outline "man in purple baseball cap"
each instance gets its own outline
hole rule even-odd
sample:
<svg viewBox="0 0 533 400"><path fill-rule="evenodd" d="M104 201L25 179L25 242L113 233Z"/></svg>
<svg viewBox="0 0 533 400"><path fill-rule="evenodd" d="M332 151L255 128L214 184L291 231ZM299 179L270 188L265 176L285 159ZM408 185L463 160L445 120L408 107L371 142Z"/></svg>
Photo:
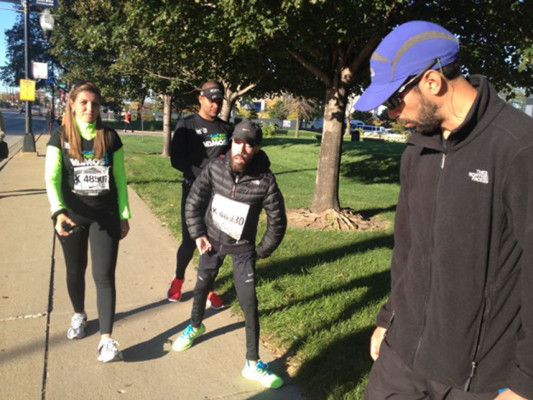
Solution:
<svg viewBox="0 0 533 400"><path fill-rule="evenodd" d="M371 57L372 82L355 106L360 110L371 110L384 103L390 116L415 131L408 139L401 163L401 186L395 219L394 246L391 265L391 294L377 316L377 326L371 338L370 353L375 362L370 373L364 400L396 399L475 400L533 399L533 210L533 119L504 102L484 76L474 74L467 79L461 75L457 60L459 40L439 25L423 21L412 21L399 26L386 36Z"/></svg>

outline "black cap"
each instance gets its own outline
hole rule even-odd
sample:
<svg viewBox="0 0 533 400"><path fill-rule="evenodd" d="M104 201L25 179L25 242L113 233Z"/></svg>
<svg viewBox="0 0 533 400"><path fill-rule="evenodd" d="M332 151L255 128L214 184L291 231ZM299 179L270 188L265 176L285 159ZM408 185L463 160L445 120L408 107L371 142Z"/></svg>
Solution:
<svg viewBox="0 0 533 400"><path fill-rule="evenodd" d="M240 139L244 141L248 144L252 146L256 146L260 145L262 138L262 131L260 127L256 124L250 121L246 120L242 121L236 125L232 135L232 139Z"/></svg>
<svg viewBox="0 0 533 400"><path fill-rule="evenodd" d="M217 86L209 88L203 89L200 91L200 95L205 97L212 101L219 99L223 99L224 95L222 89L218 87L215 87Z"/></svg>

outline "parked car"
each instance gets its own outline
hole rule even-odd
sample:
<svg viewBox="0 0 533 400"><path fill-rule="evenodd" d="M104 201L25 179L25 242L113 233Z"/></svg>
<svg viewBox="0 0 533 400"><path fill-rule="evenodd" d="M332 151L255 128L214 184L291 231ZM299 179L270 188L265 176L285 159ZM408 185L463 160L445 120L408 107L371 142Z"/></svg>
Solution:
<svg viewBox="0 0 533 400"><path fill-rule="evenodd" d="M369 125L365 125L361 127L365 133L372 133L381 134L385 132L385 128L380 126Z"/></svg>
<svg viewBox="0 0 533 400"><path fill-rule="evenodd" d="M40 107L38 106L33 106L31 109L31 113L32 115L41 116L43 115Z"/></svg>

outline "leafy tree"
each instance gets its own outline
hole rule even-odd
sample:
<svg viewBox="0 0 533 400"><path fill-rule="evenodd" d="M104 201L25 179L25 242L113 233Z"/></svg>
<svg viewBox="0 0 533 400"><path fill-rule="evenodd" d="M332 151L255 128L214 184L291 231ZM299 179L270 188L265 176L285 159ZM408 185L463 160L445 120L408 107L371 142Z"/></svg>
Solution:
<svg viewBox="0 0 533 400"><path fill-rule="evenodd" d="M356 110L351 113L351 119L357 120L365 122L365 124L368 124L372 117L372 114L369 112L365 112L357 110Z"/></svg>
<svg viewBox="0 0 533 400"><path fill-rule="evenodd" d="M249 117L249 118L253 119L257 119L258 117L258 113L256 108L254 106L251 110L250 108Z"/></svg>
<svg viewBox="0 0 533 400"><path fill-rule="evenodd" d="M467 8L459 0L447 0L436 2L417 0L408 1L344 0L333 1L321 0L281 0L265 2L237 0L221 0L220 4L235 21L231 28L233 41L236 45L245 38L253 38L258 48L264 46L266 42L274 42L300 63L302 67L322 82L326 90L323 135L312 209L318 212L328 209L340 209L338 194L338 184L342 137L342 124L349 94L352 89L358 94L368 83L368 64L370 56L384 35L401 23L416 19L430 20L441 24L460 37L464 54L463 61L469 71L486 73L497 87L510 86L533 88L533 78L531 61L532 47L530 28L531 2L512 0L497 2L486 0L473 0ZM471 12L472 8L484 10L483 15ZM309 30L309 26L321 28Z"/></svg>
<svg viewBox="0 0 533 400"><path fill-rule="evenodd" d="M11 86L18 86L20 79L25 79L25 62L24 49L25 45L24 30L24 14L21 12L12 28L5 31L6 43L6 65L0 67L0 80L4 81ZM33 61L48 63L50 65L57 62L48 52L51 46L45 39L39 21L39 10L35 7L31 7L29 16L30 54L30 72L30 79L32 78L31 63ZM45 80L38 80L36 83L37 88L42 88L45 84ZM23 10L20 6L19 11Z"/></svg>
<svg viewBox="0 0 533 400"><path fill-rule="evenodd" d="M299 96L294 96L289 94L284 96L284 100L285 106L289 113L289 118L291 115L295 115L296 121L295 137L299 137L300 119L311 119L316 114L317 104L316 100Z"/></svg>
<svg viewBox="0 0 533 400"><path fill-rule="evenodd" d="M270 108L268 111L269 113L270 118L283 120L286 119L286 118L288 114L288 110L283 100L279 99L274 102L274 103Z"/></svg>
<svg viewBox="0 0 533 400"><path fill-rule="evenodd" d="M387 126L390 125L391 120L386 109L384 109L378 116L379 121Z"/></svg>

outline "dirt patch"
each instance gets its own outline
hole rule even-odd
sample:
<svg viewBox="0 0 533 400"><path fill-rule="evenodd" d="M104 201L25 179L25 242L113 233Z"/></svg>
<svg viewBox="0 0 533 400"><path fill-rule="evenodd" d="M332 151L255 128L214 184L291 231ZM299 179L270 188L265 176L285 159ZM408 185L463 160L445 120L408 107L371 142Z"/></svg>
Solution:
<svg viewBox="0 0 533 400"><path fill-rule="evenodd" d="M385 229L388 225L388 222L379 219L375 217L366 217L349 208L346 208L339 211L333 210L327 210L321 213L314 213L307 209L292 209L287 211L288 224L293 227L320 230L362 231L368 231Z"/></svg>

